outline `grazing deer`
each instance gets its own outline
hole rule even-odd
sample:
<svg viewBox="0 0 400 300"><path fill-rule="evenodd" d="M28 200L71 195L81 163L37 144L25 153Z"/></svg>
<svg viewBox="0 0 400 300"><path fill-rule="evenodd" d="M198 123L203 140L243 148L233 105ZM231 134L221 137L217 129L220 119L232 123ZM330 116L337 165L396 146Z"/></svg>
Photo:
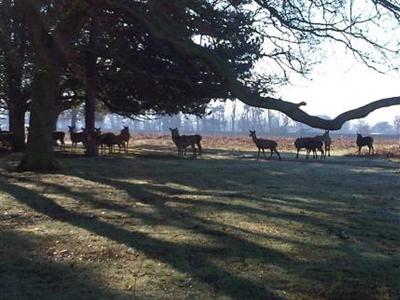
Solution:
<svg viewBox="0 0 400 300"><path fill-rule="evenodd" d="M121 130L120 135L123 142L123 146L126 152L129 146L129 141L131 137L130 135L129 128L128 126L123 126L125 127Z"/></svg>
<svg viewBox="0 0 400 300"><path fill-rule="evenodd" d="M373 143L374 141L372 137L368 136L364 137L359 133L357 133L357 138L356 142L358 147L358 155L361 155L361 148L364 146L368 146L369 150L369 155L371 155L371 151L372 149L372 154L374 154L374 150Z"/></svg>
<svg viewBox="0 0 400 300"><path fill-rule="evenodd" d="M67 126L69 127L70 139L72 143L72 150L73 152L75 148L76 149L78 143L80 143L85 144L87 139L87 134L86 130L79 132L75 132L76 127L74 126Z"/></svg>
<svg viewBox="0 0 400 300"><path fill-rule="evenodd" d="M306 149L307 155L306 154L306 159L308 159L311 151L313 152L313 158L318 158L317 150L321 151L321 160L324 156L323 144L318 138L312 137L301 137L296 139L294 144L297 150L297 154L296 157L297 159L299 155L299 151L302 149Z"/></svg>
<svg viewBox="0 0 400 300"><path fill-rule="evenodd" d="M257 160L259 159L261 150L262 150L265 159L267 159L265 152L265 148L270 150L270 154L269 159L271 158L274 152L276 153L280 161L281 161L281 157L278 151L277 150L277 145L276 141L259 138L257 138L255 130L254 131L250 130L250 132L249 136L252 137L253 141L254 142L258 149L258 153Z"/></svg>
<svg viewBox="0 0 400 300"><path fill-rule="evenodd" d="M324 145L325 155L326 157L327 153L330 158L330 153L331 145L332 141L329 134L329 130L325 130L324 134L315 136L315 138L319 139Z"/></svg>
<svg viewBox="0 0 400 300"><path fill-rule="evenodd" d="M178 151L178 156L182 156L186 155L186 148L190 146L192 147L193 154L196 156L196 149L195 145L197 145L198 149L199 155L201 155L202 149L200 142L201 142L202 136L197 134L198 135L181 135L180 136L179 131L176 127L175 129L169 128L171 132L172 139L176 146Z"/></svg>

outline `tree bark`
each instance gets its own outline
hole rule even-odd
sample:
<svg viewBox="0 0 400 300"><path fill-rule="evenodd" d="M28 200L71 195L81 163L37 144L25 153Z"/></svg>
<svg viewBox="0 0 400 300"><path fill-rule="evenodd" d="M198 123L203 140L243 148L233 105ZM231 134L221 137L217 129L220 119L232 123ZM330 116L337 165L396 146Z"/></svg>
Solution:
<svg viewBox="0 0 400 300"><path fill-rule="evenodd" d="M97 71L96 69L97 57L92 51L88 51L87 56L86 81L86 91L85 114L85 125L87 132L86 152L86 156L98 156L98 149L96 143L96 139L94 131L95 127L95 118L96 96L97 87L96 84L96 75ZM92 50L95 49L97 43L98 31L96 21L93 17L90 26L90 35L88 48Z"/></svg>
<svg viewBox="0 0 400 300"><path fill-rule="evenodd" d="M23 102L23 99L18 100L15 98L10 101L9 110L9 128L12 133L13 131L13 141L12 150L15 152L21 152L25 151L25 111L26 113L25 105L21 105L21 102Z"/></svg>
<svg viewBox="0 0 400 300"><path fill-rule="evenodd" d="M21 171L29 171L44 172L57 170L59 166L55 158L53 150L53 140L52 133L57 117L55 104L57 80L45 69L40 69L35 72L33 82L32 99L30 125L30 128L28 137L27 150L19 165L18 170Z"/></svg>
<svg viewBox="0 0 400 300"><path fill-rule="evenodd" d="M30 112L30 127L26 152L22 159L18 168L19 171L28 171L45 172L57 170L59 166L55 158L53 150L53 130L58 116L57 112L56 99L58 94L58 86L60 70L59 66L60 58L54 48L54 43L43 41L42 49L36 53L32 87L32 100Z"/></svg>

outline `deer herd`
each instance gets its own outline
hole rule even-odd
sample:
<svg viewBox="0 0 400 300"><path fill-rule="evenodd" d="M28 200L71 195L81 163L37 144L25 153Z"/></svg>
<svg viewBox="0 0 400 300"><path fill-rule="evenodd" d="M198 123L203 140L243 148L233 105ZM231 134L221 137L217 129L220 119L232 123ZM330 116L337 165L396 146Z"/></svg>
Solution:
<svg viewBox="0 0 400 300"><path fill-rule="evenodd" d="M300 137L295 140L294 145L297 152L295 158L299 158L299 153L303 148L306 152L306 159L308 159L312 151L312 158L318 159L318 151L322 160L331 155L330 151L332 142L328 129L323 134L312 137ZM118 146L119 152L123 151L127 152L131 136L129 131L129 127L126 126L117 134L110 132L102 133L100 128L95 128L93 138L96 145L103 154L107 148L109 153L113 153L114 146ZM202 136L197 134L193 135L180 135L178 128L170 128L172 140L176 146L178 152L178 156L185 156L187 153L187 148L190 146L195 157L202 154L202 148L201 144ZM278 142L268 139L258 138L255 130L250 130L249 138L251 137L258 150L257 161L262 151L265 160L267 157L264 150L270 150L269 160L275 153L279 160L283 160L278 150ZM75 151L79 143L85 146L89 137L88 131L83 128L77 133L75 126L69 126L69 132L71 144L71 151ZM358 149L358 155L361 155L361 150L363 146L367 146L370 154L374 155L373 138L369 136L364 137L358 132L356 142ZM9 131L2 131L0 127L0 142L7 147L11 147L13 140L13 133ZM59 145L61 149L65 149L65 132L61 131L55 131L52 136L55 144Z"/></svg>
<svg viewBox="0 0 400 300"><path fill-rule="evenodd" d="M332 140L327 129L323 134L312 137L300 137L295 140L294 145L297 151L296 158L298 158L300 150L305 149L306 151L306 160L312 151L313 158L318 159L318 150L320 153L320 158L325 160L326 156L331 156L331 148ZM178 128L170 128L172 139L177 148L179 156L186 156L186 150L190 145L195 156L196 156L198 150L200 156L202 148L200 142L202 138L200 135L180 135ZM256 131L251 129L249 135L258 149L257 161L260 157L261 151L262 151L264 158L267 159L265 152L265 150L270 150L270 155L268 159L271 159L272 155L275 153L280 161L282 158L277 148L279 144L275 141L261 138L257 138ZM361 148L364 146L368 146L370 156L372 149L372 154L374 154L373 142L373 137L363 137L361 134L357 133L357 138L356 142L358 147L358 155L361 155Z"/></svg>
<svg viewBox="0 0 400 300"><path fill-rule="evenodd" d="M122 149L126 152L128 151L129 141L131 137L129 130L129 127L125 126L124 127L119 134L111 133L113 132L102 133L100 128L95 128L93 137L96 145L100 150L101 153L104 153L107 147L109 153L113 153L113 147L118 146L120 153ZM75 126L68 126L69 128L70 139L72 144L72 152L77 148L78 143L85 145L88 139L88 132L84 127L80 132L76 132Z"/></svg>

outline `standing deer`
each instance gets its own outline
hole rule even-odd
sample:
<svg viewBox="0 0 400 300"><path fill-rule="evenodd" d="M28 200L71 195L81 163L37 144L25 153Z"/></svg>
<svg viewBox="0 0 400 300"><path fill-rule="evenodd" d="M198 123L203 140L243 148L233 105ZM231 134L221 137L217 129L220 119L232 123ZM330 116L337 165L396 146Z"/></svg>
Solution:
<svg viewBox="0 0 400 300"><path fill-rule="evenodd" d="M75 132L76 127L74 126L67 126L69 127L70 139L72 143L72 150L73 152L75 148L76 149L78 143L86 144L87 135L86 130L84 130L80 132Z"/></svg>
<svg viewBox="0 0 400 300"><path fill-rule="evenodd" d="M101 149L101 153L105 152L104 151L104 145L108 147L109 151L109 154L113 153L113 147L114 145L118 145L119 149L119 152L122 150L120 149L124 147L124 141L121 135L122 134L116 135L113 133L103 133L105 134L101 134L98 138L98 145L99 145Z"/></svg>
<svg viewBox="0 0 400 300"><path fill-rule="evenodd" d="M317 150L321 151L321 160L324 156L323 144L318 138L314 137L301 137L296 139L294 144L297 150L297 154L296 157L297 159L299 155L299 151L302 149L306 149L307 155L306 154L306 159L308 159L311 151L313 152L313 158L318 158Z"/></svg>
<svg viewBox="0 0 400 300"><path fill-rule="evenodd" d="M179 131L176 127L175 129L169 128L171 132L172 139L176 146L178 151L178 156L182 156L186 155L186 148L190 146L192 147L193 154L196 156L196 149L195 145L197 145L198 149L199 155L201 155L202 149L200 142L201 142L202 136L197 134L198 135L181 135L180 136Z"/></svg>
<svg viewBox="0 0 400 300"><path fill-rule="evenodd" d="M60 147L61 149L65 149L65 132L61 131L54 131L52 134L52 136L53 142L55 146L58 146L58 142L60 142ZM27 132L29 132L29 126L24 127L26 128Z"/></svg>
<svg viewBox="0 0 400 300"><path fill-rule="evenodd" d="M123 146L125 150L126 153L129 146L129 142L131 137L130 135L129 128L128 126L123 126L125 127L121 130L120 135L123 142Z"/></svg>
<svg viewBox="0 0 400 300"><path fill-rule="evenodd" d="M332 141L329 134L329 130L325 130L324 134L315 136L315 138L319 139L322 143L323 142L325 150L325 156L326 158L327 153L330 158L330 153L331 145Z"/></svg>
<svg viewBox="0 0 400 300"><path fill-rule="evenodd" d="M357 138L356 142L358 147L358 155L361 155L361 148L364 146L368 146L369 150L369 155L371 155L371 151L372 149L372 154L374 154L374 150L373 143L374 141L372 137L368 136L364 137L359 133L357 133Z"/></svg>
<svg viewBox="0 0 400 300"><path fill-rule="evenodd" d="M259 160L261 149L266 160L267 158L265 153L265 149L269 149L270 150L270 154L269 159L271 158L274 152L276 153L280 161L281 161L281 157L278 151L277 150L277 145L276 141L259 138L257 138L255 129L254 131L250 130L250 132L249 136L252 137L253 141L257 147L258 149L258 153L257 160Z"/></svg>
<svg viewBox="0 0 400 300"><path fill-rule="evenodd" d="M59 140L60 144L60 148L62 149L65 149L65 140L64 142L65 136L65 132L61 131L54 131L52 134L53 140L55 144L59 144L57 143Z"/></svg>

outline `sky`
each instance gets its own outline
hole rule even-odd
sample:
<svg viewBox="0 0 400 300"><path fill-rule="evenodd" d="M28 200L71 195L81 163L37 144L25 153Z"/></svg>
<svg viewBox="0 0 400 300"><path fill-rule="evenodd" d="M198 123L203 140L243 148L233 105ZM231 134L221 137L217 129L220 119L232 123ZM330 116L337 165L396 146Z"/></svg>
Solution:
<svg viewBox="0 0 400 300"><path fill-rule="evenodd" d="M306 112L316 115L326 115L333 117L347 110L355 108L386 97L400 96L400 72L388 74L381 74L356 61L351 54L337 48L332 48L327 50L326 60L322 63L314 67L313 71L309 76L312 80L301 78L293 78L292 85L283 87L278 90L277 96L282 97L282 99L295 102L306 101L308 105L303 107ZM400 105L381 109L374 112L364 119L366 121L371 124L381 121L387 121L392 124L395 115L400 115Z"/></svg>

